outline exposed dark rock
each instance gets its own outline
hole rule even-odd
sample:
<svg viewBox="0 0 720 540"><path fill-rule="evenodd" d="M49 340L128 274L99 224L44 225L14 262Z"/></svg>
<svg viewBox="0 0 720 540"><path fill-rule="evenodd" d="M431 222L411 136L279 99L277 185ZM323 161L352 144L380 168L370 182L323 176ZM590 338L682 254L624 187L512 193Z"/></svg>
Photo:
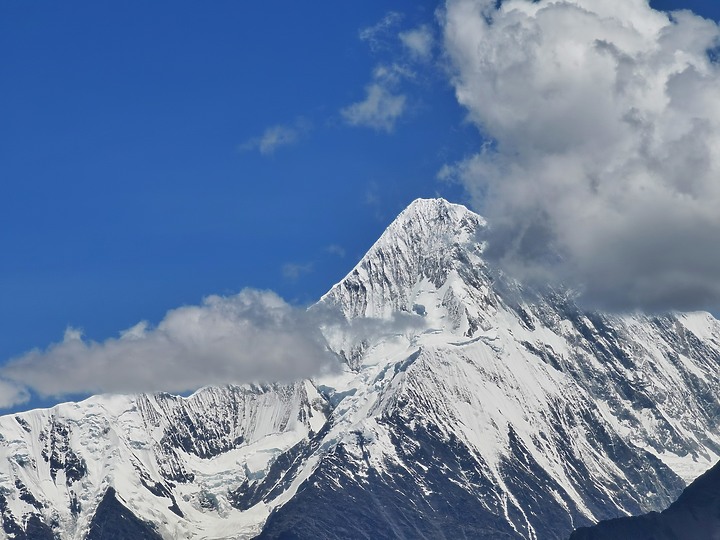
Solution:
<svg viewBox="0 0 720 540"><path fill-rule="evenodd" d="M49 463L51 476L54 482L57 476L58 471L63 470L65 473L66 485L69 486L74 482L84 477L87 473L87 468L84 460L73 451L69 442L70 432L69 426L53 418L47 431L41 434L40 439L44 441L46 445L41 454L44 460Z"/></svg>
<svg viewBox="0 0 720 540"><path fill-rule="evenodd" d="M106 492L92 519L86 540L163 540L153 525L138 518L118 500L114 489L110 487Z"/></svg>
<svg viewBox="0 0 720 540"><path fill-rule="evenodd" d="M28 540L57 540L51 528L46 524L36 515L32 515L28 520L25 533Z"/></svg>

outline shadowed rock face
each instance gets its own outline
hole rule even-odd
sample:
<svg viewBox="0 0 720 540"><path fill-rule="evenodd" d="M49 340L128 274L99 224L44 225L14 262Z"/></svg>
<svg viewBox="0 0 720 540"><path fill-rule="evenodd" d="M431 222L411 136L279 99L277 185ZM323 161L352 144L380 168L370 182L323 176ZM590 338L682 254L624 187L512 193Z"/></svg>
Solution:
<svg viewBox="0 0 720 540"><path fill-rule="evenodd" d="M86 540L162 540L162 538L151 524L139 519L117 499L115 490L109 487L93 517Z"/></svg>
<svg viewBox="0 0 720 540"><path fill-rule="evenodd" d="M577 529L570 537L570 540L704 540L717 540L720 536L720 462L686 488L676 502L661 513L655 512L635 517L627 517L604 521L594 526Z"/></svg>

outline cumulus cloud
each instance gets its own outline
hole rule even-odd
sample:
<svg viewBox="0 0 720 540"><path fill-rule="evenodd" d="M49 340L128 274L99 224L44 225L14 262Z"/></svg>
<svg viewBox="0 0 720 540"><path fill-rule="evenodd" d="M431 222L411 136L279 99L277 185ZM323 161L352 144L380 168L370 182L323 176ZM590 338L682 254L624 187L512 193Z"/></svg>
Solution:
<svg viewBox="0 0 720 540"><path fill-rule="evenodd" d="M342 109L341 113L346 122L351 125L369 127L379 131L392 132L398 119L402 116L406 109L406 96L400 93L395 93L396 89L403 78L412 78L415 73L399 65L395 64L390 66L381 65L376 67L373 73L372 82L365 87L366 95L364 100L352 104Z"/></svg>
<svg viewBox="0 0 720 540"><path fill-rule="evenodd" d="M432 32L428 25L421 25L420 27L399 33L400 40L405 47L415 59L422 60L427 60L431 57L434 41Z"/></svg>
<svg viewBox="0 0 720 540"><path fill-rule="evenodd" d="M63 340L43 350L33 350L0 368L0 406L7 406L27 397L26 387L43 396L113 392L159 391L184 392L206 385L266 381L289 381L314 376L334 367L336 362L316 324L306 311L290 306L274 293L246 289L237 295L227 297L209 296L201 305L183 307L169 311L156 328L142 322L121 333L120 337L99 342L84 339L80 331L69 329Z"/></svg>
<svg viewBox="0 0 720 540"><path fill-rule="evenodd" d="M296 143L309 128L309 123L305 120L301 119L290 125L276 125L269 127L259 136L251 138L240 146L240 149L246 151L257 150L264 155L272 155L278 148Z"/></svg>
<svg viewBox="0 0 720 540"><path fill-rule="evenodd" d="M448 0L442 19L445 49L453 68L452 80L458 100L489 142L475 155L451 170L469 190L475 205L493 224L489 254L520 276L570 283L582 290L585 300L610 309L701 309L720 302L720 65L716 62L720 36L717 24L686 11L669 14L653 10L646 0L505 0Z"/></svg>

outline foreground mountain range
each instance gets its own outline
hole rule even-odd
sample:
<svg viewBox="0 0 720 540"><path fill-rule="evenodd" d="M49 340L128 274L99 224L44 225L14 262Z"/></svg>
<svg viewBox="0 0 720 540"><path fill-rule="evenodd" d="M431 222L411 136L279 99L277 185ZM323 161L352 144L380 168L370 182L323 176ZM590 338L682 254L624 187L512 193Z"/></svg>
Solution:
<svg viewBox="0 0 720 540"><path fill-rule="evenodd" d="M592 527L578 529L571 535L570 540L614 540L618 539L637 540L679 540L683 539L696 540L717 540L720 536L720 462L701 476L685 489L679 499L661 513L653 512L641 516L620 518L604 521Z"/></svg>
<svg viewBox="0 0 720 540"><path fill-rule="evenodd" d="M670 505L690 482L711 467L720 457L720 323L707 313L618 316L581 311L568 291L532 291L506 278L483 261L485 221L465 208L437 199L415 201L396 219L350 274L310 308L341 368L329 375L288 385L249 385L205 388L186 398L169 395L106 396L0 418L0 511L5 537L19 539L427 538L566 539L574 529L602 520L659 510Z"/></svg>

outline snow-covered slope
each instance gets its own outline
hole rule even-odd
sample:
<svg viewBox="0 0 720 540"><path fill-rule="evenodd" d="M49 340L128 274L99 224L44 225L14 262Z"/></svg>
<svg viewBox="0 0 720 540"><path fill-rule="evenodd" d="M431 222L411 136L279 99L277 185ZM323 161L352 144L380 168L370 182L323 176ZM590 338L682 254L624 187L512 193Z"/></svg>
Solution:
<svg viewBox="0 0 720 540"><path fill-rule="evenodd" d="M35 515L63 539L85 538L96 509L109 487L113 487L117 498L141 520L153 522L163 538L229 538L241 534L246 538L258 533L271 507L259 506L251 512L238 512L228 502L228 492L246 481L263 475L269 464L284 451L321 429L325 422L326 404L310 382L288 385L206 388L185 399L165 394L150 396L98 396L83 402L62 404L47 410L38 410L0 418L0 505L5 533L12 539L13 523L23 525Z"/></svg>
<svg viewBox="0 0 720 540"><path fill-rule="evenodd" d="M208 388L187 399L167 395L103 398L0 419L0 509L9 527L37 527L38 519L64 538L85 538L96 508L112 485L117 500L141 520L153 522L163 538L277 538L291 533L297 538L566 538L572 529L602 519L663 508L676 498L686 484L711 466L720 456L720 379L720 323L704 312L662 316L615 316L580 311L566 291L528 291L491 268L483 260L485 221L464 207L437 199L416 201L401 214L352 271L313 307L329 344L346 363L343 373L291 386Z"/></svg>

